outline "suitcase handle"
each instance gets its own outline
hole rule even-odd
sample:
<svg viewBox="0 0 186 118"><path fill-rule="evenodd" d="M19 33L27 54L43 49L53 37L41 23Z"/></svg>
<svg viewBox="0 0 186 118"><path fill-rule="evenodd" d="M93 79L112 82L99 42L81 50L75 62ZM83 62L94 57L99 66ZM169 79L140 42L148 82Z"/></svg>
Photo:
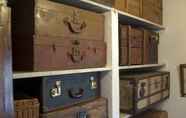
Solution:
<svg viewBox="0 0 186 118"><path fill-rule="evenodd" d="M81 52L79 45L80 45L80 42L76 40L76 41L73 42L73 46L71 50L71 52L67 52L67 56L70 58L73 63L79 63L84 60L85 56L86 56L85 52Z"/></svg>
<svg viewBox="0 0 186 118"><path fill-rule="evenodd" d="M73 99L78 99L82 97L84 93L84 91L81 87L78 91L79 92L74 92L74 89L70 89L68 92L70 97Z"/></svg>
<svg viewBox="0 0 186 118"><path fill-rule="evenodd" d="M79 15L77 11L74 11L72 16L68 17L65 17L63 20L65 25L66 24L68 26L69 30L73 33L80 33L85 29L87 25L86 25L85 21L81 21L79 17Z"/></svg>

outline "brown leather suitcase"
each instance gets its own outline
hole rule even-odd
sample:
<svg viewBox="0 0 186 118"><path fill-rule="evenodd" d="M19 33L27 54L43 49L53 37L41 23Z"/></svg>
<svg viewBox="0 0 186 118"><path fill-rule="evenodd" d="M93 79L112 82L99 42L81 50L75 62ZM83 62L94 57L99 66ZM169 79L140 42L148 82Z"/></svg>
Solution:
<svg viewBox="0 0 186 118"><path fill-rule="evenodd" d="M141 0L115 0L115 2L114 7L122 11L124 11L136 16L141 16L141 7L142 9L141 4Z"/></svg>
<svg viewBox="0 0 186 118"><path fill-rule="evenodd" d="M162 8L163 10L162 5L162 0L143 0L142 3L142 17L153 22L158 24L162 24Z"/></svg>
<svg viewBox="0 0 186 118"><path fill-rule="evenodd" d="M143 30L139 28L132 27L127 25L121 25L120 28L120 65L138 65L143 64Z"/></svg>
<svg viewBox="0 0 186 118"><path fill-rule="evenodd" d="M41 113L40 118L82 118L86 117L91 118L107 118L108 114L107 116L107 103L106 99L102 98L99 98L93 101L81 104L65 109L63 109L47 113L42 114Z"/></svg>
<svg viewBox="0 0 186 118"><path fill-rule="evenodd" d="M103 15L91 12L68 6L59 3L46 0L36 0L34 6L34 1L26 1L20 0L15 2L12 9L13 13L13 22L12 27L13 35L13 53L14 57L13 60L14 70L22 70L41 71L52 70L86 68L97 67L101 67L105 66L106 62L106 45L104 41L104 17Z"/></svg>
<svg viewBox="0 0 186 118"><path fill-rule="evenodd" d="M145 61L142 63L147 64L157 64L158 62L158 50L159 38L159 34L155 32L146 30L144 30L144 57L143 61Z"/></svg>
<svg viewBox="0 0 186 118"><path fill-rule="evenodd" d="M122 99L122 101L120 101L120 108L122 112L133 114L137 114L142 112L142 111L146 110L151 107L151 106L160 102L163 100L167 99L169 97L170 79L170 73L168 72L153 72L139 73L135 73L135 75L132 71L131 73L121 73L120 78L120 99Z"/></svg>

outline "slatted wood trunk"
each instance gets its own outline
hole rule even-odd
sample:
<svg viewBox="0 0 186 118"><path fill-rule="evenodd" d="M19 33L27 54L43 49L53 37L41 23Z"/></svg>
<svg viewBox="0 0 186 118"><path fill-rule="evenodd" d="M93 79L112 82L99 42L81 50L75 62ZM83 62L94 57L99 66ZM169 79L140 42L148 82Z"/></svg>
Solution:
<svg viewBox="0 0 186 118"><path fill-rule="evenodd" d="M42 0L30 1L26 3L22 0L18 0L20 1L16 1L13 7L13 40L14 48L13 46L14 56L14 70L24 70L41 71L52 70L69 69L86 68L97 67L101 67L105 66L106 62L106 45L104 41L104 16L96 13L91 12L68 6L59 3L46 0Z"/></svg>
<svg viewBox="0 0 186 118"><path fill-rule="evenodd" d="M63 118L61 117L68 118L79 118L83 117L94 118L107 118L108 114L107 116L107 103L106 99L102 98L98 98L100 99L97 99L93 101L77 105L66 109L62 109L57 111L52 112L43 114L40 115L40 118Z"/></svg>
<svg viewBox="0 0 186 118"><path fill-rule="evenodd" d="M134 114L137 114L147 109L153 105L158 103L168 98L169 97L169 93L170 73L168 72L155 72L139 73L135 73L135 74L131 72L132 73L123 73L123 76L121 72L120 81L120 99L121 99L120 103L120 107L121 111Z"/></svg>

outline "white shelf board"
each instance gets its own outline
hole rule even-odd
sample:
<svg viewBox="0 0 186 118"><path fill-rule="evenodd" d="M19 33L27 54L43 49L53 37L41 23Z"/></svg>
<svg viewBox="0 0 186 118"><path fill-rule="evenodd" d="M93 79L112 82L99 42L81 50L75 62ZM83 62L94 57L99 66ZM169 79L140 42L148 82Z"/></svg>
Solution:
<svg viewBox="0 0 186 118"><path fill-rule="evenodd" d="M57 71L53 71L37 72L14 72L13 77L13 79L17 79L30 78L37 77L52 76L60 75L71 74L85 73L90 72L97 72L108 71L113 70L109 67L104 67L106 68L97 68L81 69L67 70Z"/></svg>
<svg viewBox="0 0 186 118"><path fill-rule="evenodd" d="M119 69L122 70L136 69L145 68L152 68L159 67L163 67L166 65L164 64L148 64L146 65L141 65L127 66L120 66Z"/></svg>
<svg viewBox="0 0 186 118"><path fill-rule="evenodd" d="M117 11L119 15L119 22L125 24L129 24L143 27L153 30L164 30L165 28L164 26L157 24L145 19L138 17L122 11L117 10Z"/></svg>
<svg viewBox="0 0 186 118"><path fill-rule="evenodd" d="M73 6L84 9L91 11L97 12L100 13L106 12L111 10L112 8L108 6L100 4L90 0L59 0L61 3Z"/></svg>

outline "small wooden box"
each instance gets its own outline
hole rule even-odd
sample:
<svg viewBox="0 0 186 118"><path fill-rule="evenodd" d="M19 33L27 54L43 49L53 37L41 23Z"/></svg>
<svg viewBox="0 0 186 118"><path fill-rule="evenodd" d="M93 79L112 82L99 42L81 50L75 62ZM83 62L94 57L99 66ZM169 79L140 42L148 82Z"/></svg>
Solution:
<svg viewBox="0 0 186 118"><path fill-rule="evenodd" d="M15 105L15 118L39 118L39 105L40 105L38 101L38 99L23 99L19 100L15 100L14 107Z"/></svg>
<svg viewBox="0 0 186 118"><path fill-rule="evenodd" d="M130 74L125 73L125 74L120 76L120 107L122 112L124 112L132 114L137 114L147 109L151 106L159 102L168 98L169 96L169 82L170 76L169 72L149 72L147 73L128 73Z"/></svg>

